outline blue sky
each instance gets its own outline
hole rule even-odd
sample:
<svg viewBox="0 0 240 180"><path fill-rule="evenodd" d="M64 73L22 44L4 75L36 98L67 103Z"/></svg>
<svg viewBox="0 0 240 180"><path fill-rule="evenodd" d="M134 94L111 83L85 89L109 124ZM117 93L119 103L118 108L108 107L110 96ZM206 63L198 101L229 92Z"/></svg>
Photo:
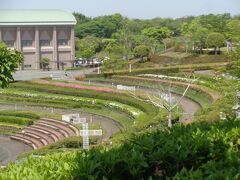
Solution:
<svg viewBox="0 0 240 180"><path fill-rule="evenodd" d="M120 13L131 18L137 18L148 19L156 17L174 17L172 18L180 17L188 15L198 15L212 13L216 14L228 12L232 14L240 14L240 0L0 0L0 9L62 9L71 12L75 11L80 12L88 16L93 16L106 15L116 13Z"/></svg>

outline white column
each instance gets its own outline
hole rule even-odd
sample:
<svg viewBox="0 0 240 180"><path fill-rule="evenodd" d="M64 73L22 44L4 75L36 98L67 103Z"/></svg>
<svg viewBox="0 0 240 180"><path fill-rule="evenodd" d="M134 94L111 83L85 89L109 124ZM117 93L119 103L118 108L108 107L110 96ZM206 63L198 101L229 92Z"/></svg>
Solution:
<svg viewBox="0 0 240 180"><path fill-rule="evenodd" d="M22 50L21 43L21 31L20 27L17 27L17 38L16 45L16 49L20 51ZM20 71L21 70L24 70L24 60L22 63L22 66L19 66Z"/></svg>
<svg viewBox="0 0 240 180"><path fill-rule="evenodd" d="M71 57L72 63L75 59L75 39L74 30L74 26L71 26Z"/></svg>
<svg viewBox="0 0 240 180"><path fill-rule="evenodd" d="M56 68L56 66L59 70L59 65L58 61L57 52L58 51L57 48L58 48L57 45L57 31L56 27L53 27L53 54L54 68Z"/></svg>
<svg viewBox="0 0 240 180"><path fill-rule="evenodd" d="M36 63L35 67L36 69L40 69L40 55L39 51L40 53L39 42L39 29L37 26L35 29L35 50L36 48L35 55L35 65Z"/></svg>
<svg viewBox="0 0 240 180"><path fill-rule="evenodd" d="M21 49L21 31L20 27L17 27L17 49L21 51L22 47Z"/></svg>

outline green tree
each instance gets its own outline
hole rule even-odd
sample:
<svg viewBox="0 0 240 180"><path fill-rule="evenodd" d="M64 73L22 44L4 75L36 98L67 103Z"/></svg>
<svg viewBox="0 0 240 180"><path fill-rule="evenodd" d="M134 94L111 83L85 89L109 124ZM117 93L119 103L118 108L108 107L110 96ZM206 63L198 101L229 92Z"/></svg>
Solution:
<svg viewBox="0 0 240 180"><path fill-rule="evenodd" d="M227 25L227 29L228 29L226 33L227 38L230 39L235 42L239 42L240 40L240 20L232 20L228 21Z"/></svg>
<svg viewBox="0 0 240 180"><path fill-rule="evenodd" d="M231 70L233 74L239 78L240 76L240 48L239 46L237 47L232 51L229 53L229 57L232 62L233 62L234 68L231 67Z"/></svg>
<svg viewBox="0 0 240 180"><path fill-rule="evenodd" d="M46 57L44 57L40 60L41 68L46 69L49 65L50 59Z"/></svg>
<svg viewBox="0 0 240 180"><path fill-rule="evenodd" d="M194 50L196 50L196 47L199 49L200 53L203 53L202 49L206 46L207 37L209 33L208 29L200 27L192 34L192 40L194 44Z"/></svg>
<svg viewBox="0 0 240 180"><path fill-rule="evenodd" d="M95 18L92 19L83 23L79 23L77 24L75 29L76 31L76 36L81 39L87 36L94 36L104 38L110 38L112 35L114 33L121 29L121 24L123 17L119 14L112 14L114 15L106 16L102 16Z"/></svg>
<svg viewBox="0 0 240 180"><path fill-rule="evenodd" d="M23 56L22 53L16 50L10 51L4 44L0 42L0 87L4 88L8 86L11 81L13 81L13 77L12 75L15 71L16 69L23 60Z"/></svg>
<svg viewBox="0 0 240 180"><path fill-rule="evenodd" d="M159 43L163 41L162 40L171 36L171 31L166 27L157 28L155 27L149 27L151 28L147 28L142 30L142 34L159 42Z"/></svg>
<svg viewBox="0 0 240 180"><path fill-rule="evenodd" d="M77 51L76 52L76 56L79 58L89 58L93 56L98 52L101 50L101 39L98 38L93 36L88 36L84 38L77 41L76 46Z"/></svg>
<svg viewBox="0 0 240 180"><path fill-rule="evenodd" d="M128 62L125 60L117 58L113 56L112 55L109 59L105 60L104 61L102 67L102 71L105 72L116 72L114 71L119 70L126 69L128 66Z"/></svg>
<svg viewBox="0 0 240 180"><path fill-rule="evenodd" d="M148 47L144 45L140 45L140 46L135 47L134 51L134 55L136 58L140 58L143 63L143 61L144 57L148 57L150 52L149 48Z"/></svg>
<svg viewBox="0 0 240 180"><path fill-rule="evenodd" d="M207 39L207 43L208 47L213 47L215 52L216 55L217 53L217 49L223 46L224 46L225 42L225 40L224 36L220 33L212 33L208 35Z"/></svg>

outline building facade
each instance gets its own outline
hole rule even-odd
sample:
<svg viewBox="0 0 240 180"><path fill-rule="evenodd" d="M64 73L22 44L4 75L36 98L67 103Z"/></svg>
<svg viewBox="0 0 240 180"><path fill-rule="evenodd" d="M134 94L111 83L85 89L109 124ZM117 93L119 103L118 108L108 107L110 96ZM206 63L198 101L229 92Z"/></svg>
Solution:
<svg viewBox="0 0 240 180"><path fill-rule="evenodd" d="M61 69L65 67L72 67L74 62L75 57L74 26L76 24L76 20L72 14L59 10L0 10L0 41L2 41L10 48L19 50L23 53L24 57L24 61L19 69L23 70L42 69L41 61L44 57L49 59L49 69Z"/></svg>

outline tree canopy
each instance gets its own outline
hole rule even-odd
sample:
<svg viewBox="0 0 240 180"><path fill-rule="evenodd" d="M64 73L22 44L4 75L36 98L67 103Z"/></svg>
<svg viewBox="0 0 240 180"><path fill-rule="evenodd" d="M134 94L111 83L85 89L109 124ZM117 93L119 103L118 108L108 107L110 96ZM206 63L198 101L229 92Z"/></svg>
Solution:
<svg viewBox="0 0 240 180"><path fill-rule="evenodd" d="M7 87L12 80L13 82L13 75L12 77L13 71L14 73L16 69L23 60L23 56L19 51L15 50L9 50L4 44L0 42L0 87L3 88Z"/></svg>

